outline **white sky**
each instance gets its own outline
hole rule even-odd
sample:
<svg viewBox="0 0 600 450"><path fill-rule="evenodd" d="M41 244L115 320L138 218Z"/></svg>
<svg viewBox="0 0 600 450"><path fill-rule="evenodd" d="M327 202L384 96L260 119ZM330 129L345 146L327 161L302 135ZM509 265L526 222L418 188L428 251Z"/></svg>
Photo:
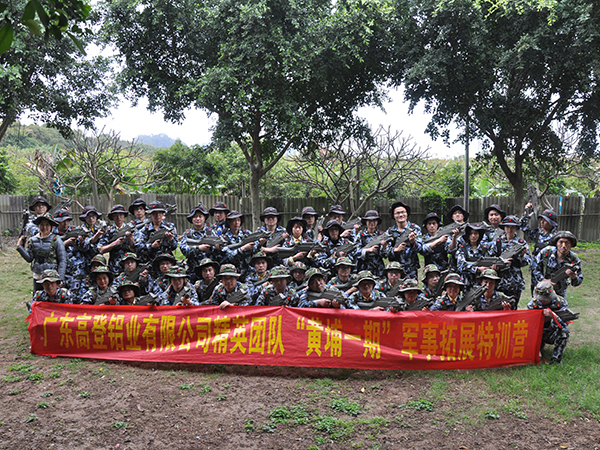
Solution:
<svg viewBox="0 0 600 450"><path fill-rule="evenodd" d="M180 125L165 122L161 113L151 113L146 109L147 103L143 98L135 108L129 102L123 101L117 109L113 110L112 116L95 121L97 126L120 132L122 139L131 140L140 135L154 135L165 134L174 139L179 139L187 145L200 144L206 144L210 142L211 134L210 128L214 125L216 119L207 117L206 113L200 110L190 110L186 112L186 119ZM448 148L441 140L433 141L424 131L431 117L425 114L420 104L412 115L408 115L408 104L404 102L400 91L396 90L389 93L391 101L385 104L385 112L373 107L359 109L359 116L364 117L374 129L378 126L391 127L392 131L402 131L404 136L410 135L421 148L430 147L432 156L447 157L454 157L464 154L464 147L460 144L455 144ZM475 146L471 145L471 153L475 151Z"/></svg>

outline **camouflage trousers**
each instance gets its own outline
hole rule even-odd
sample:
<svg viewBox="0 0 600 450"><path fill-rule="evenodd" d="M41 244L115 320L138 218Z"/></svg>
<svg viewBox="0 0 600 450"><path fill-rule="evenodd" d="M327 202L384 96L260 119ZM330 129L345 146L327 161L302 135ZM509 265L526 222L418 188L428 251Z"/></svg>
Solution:
<svg viewBox="0 0 600 450"><path fill-rule="evenodd" d="M542 350L546 344L554 345L554 349L552 354L551 361L554 362L560 363L563 357L564 351L568 342L569 336L570 333L568 329L557 329L551 328L547 330L544 329L541 346L540 350Z"/></svg>

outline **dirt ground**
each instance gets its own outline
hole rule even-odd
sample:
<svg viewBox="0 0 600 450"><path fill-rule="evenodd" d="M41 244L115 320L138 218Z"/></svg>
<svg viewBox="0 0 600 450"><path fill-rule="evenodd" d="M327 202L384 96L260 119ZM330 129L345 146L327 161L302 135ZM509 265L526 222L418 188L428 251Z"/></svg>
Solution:
<svg viewBox="0 0 600 450"><path fill-rule="evenodd" d="M108 361L19 356L2 351L0 355L1 375L0 448L11 449L53 448L60 449L98 448L125 449L169 448L180 449L196 448L211 449L345 449L349 448L472 449L600 449L600 428L597 420L581 418L562 423L529 414L524 419L505 413L488 420L470 416L474 405L481 401L477 388L467 389L461 382L447 399L428 404L416 401L432 382L426 373L238 366L181 365L113 362ZM275 408L285 407L290 410L299 405L304 406L306 425L292 418L286 423L275 423L268 417ZM347 398L359 413L354 416L347 412L331 409L331 399Z"/></svg>

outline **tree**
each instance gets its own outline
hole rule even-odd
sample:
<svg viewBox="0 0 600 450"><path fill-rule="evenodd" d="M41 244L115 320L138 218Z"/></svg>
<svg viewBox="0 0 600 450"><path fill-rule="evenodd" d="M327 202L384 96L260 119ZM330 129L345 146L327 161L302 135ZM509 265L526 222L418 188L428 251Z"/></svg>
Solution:
<svg viewBox="0 0 600 450"><path fill-rule="evenodd" d="M34 119L48 123L66 134L74 124L83 127L92 127L95 118L107 114L114 101L114 94L110 88L110 61L103 57L85 58L70 40L45 40L41 37L28 33L23 26L15 25L14 32L14 41L10 50L0 54L0 141L7 129L16 119L25 114ZM17 11L20 3L16 2L9 7Z"/></svg>
<svg viewBox="0 0 600 450"><path fill-rule="evenodd" d="M213 139L223 147L235 142L246 159L250 173L250 189L255 225L260 213L259 182L290 149L303 150L326 144L343 128L364 132L353 115L357 107L381 102L380 84L386 79L391 44L390 31L394 24L386 0L359 1L309 0L302 2L283 0L209 0L205 2L156 0L122 0L108 2L105 21L107 39L118 48L123 66L120 76L124 90L131 99L147 96L150 110L162 110L166 119L176 121L183 117L185 108L192 106L202 108L218 117Z"/></svg>
<svg viewBox="0 0 600 450"><path fill-rule="evenodd" d="M401 184L422 185L425 178L432 175L433 169L427 167L424 161L428 156L427 150L422 150L412 143L410 138L403 138L400 133L380 128L374 133L373 138L342 138L334 145L320 148L315 156L299 154L291 158L294 164L285 171L284 182L303 183L307 186L323 190L332 204L341 204L349 201L351 215L355 216L362 211L369 200L388 191Z"/></svg>
<svg viewBox="0 0 600 450"><path fill-rule="evenodd" d="M440 3L436 0L418 1L407 0L398 2L402 11L408 7L414 20L402 38L407 40L406 46L397 53L407 69L395 81L405 83L407 99L413 108L421 99L425 101L426 111L433 114L428 130L434 138L446 133L453 122L473 136L483 139L484 147L480 159L497 163L513 188L520 209L523 204L526 178L538 176L540 165L550 164L566 152L554 129L557 121L580 134L577 152L583 158L592 157L597 151L597 129L600 118L600 97L597 68L600 62L600 37L598 30L600 11L591 0L567 0L555 3L551 10L533 2L505 2L502 8L492 3L463 0Z"/></svg>
<svg viewBox="0 0 600 450"><path fill-rule="evenodd" d="M0 150L0 194L12 194L16 191L18 184L17 180L10 167L8 161L8 156L4 150Z"/></svg>

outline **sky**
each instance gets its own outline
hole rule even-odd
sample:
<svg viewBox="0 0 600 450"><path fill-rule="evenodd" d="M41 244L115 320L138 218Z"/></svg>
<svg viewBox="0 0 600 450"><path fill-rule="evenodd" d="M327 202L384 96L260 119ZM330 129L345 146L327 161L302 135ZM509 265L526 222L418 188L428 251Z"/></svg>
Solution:
<svg viewBox="0 0 600 450"><path fill-rule="evenodd" d="M210 142L211 134L210 130L216 120L200 110L190 110L186 112L186 119L180 124L165 122L161 113L151 113L146 109L147 103L143 98L135 108L125 100L113 111L111 117L96 120L96 125L100 128L105 127L105 131L112 130L119 132L123 139L131 140L141 135L154 135L165 134L174 139L179 139L187 145L200 144L206 144ZM394 90L389 92L390 101L384 104L385 112L373 107L359 109L358 115L366 119L375 130L380 124L394 131L400 131L405 136L411 136L416 144L423 148L429 147L431 155L437 157L456 157L464 154L464 147L460 144L454 144L449 148L440 140L434 141L425 133L425 129L430 119L429 115L425 114L421 104L416 107L413 114L408 114L408 103L404 102L401 90ZM476 149L472 144L471 153Z"/></svg>

